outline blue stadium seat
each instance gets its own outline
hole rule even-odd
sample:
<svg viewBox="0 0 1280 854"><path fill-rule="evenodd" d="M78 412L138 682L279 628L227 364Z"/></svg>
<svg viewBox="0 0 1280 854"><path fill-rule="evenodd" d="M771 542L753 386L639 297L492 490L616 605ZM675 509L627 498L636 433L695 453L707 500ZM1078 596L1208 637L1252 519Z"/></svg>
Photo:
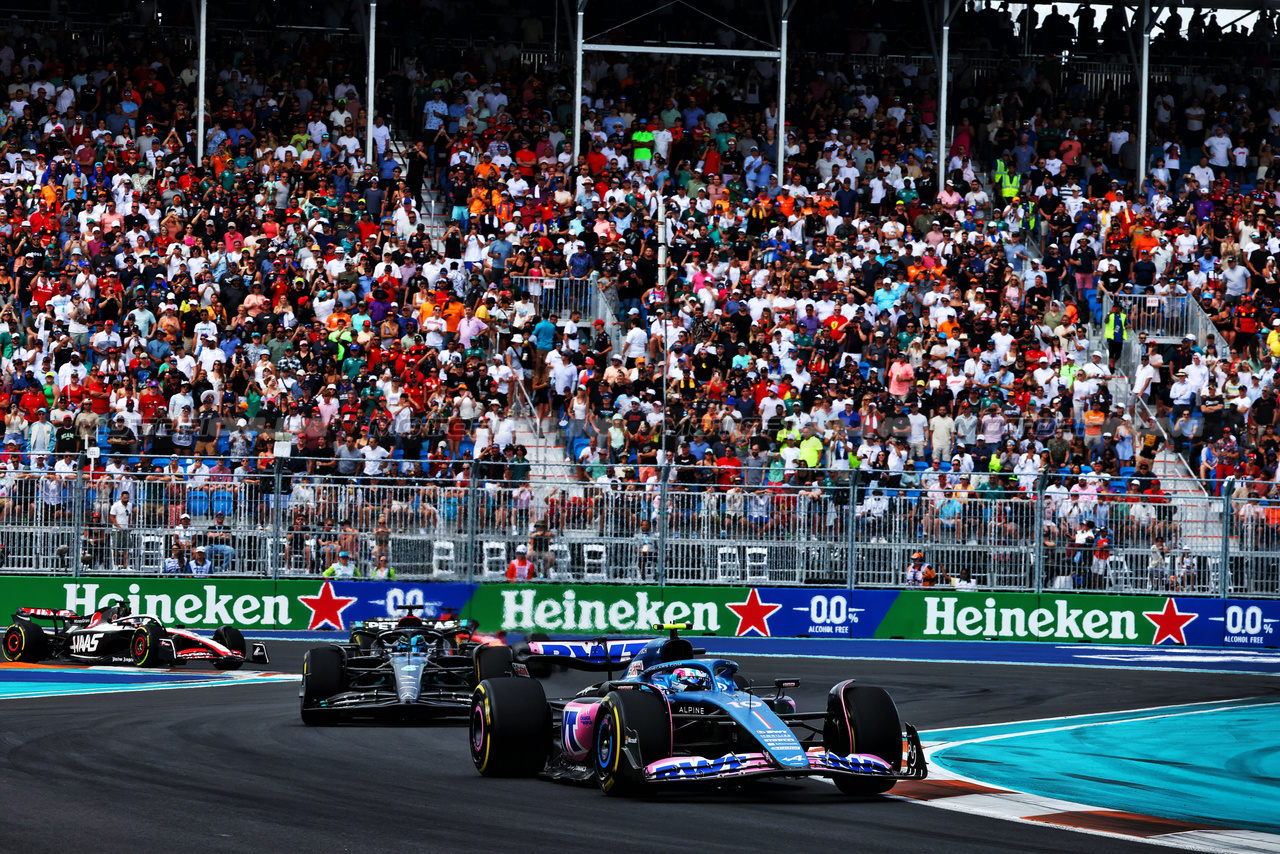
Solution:
<svg viewBox="0 0 1280 854"><path fill-rule="evenodd" d="M232 515L234 507L234 494L226 491L217 491L212 494L211 499L211 510L214 514L221 512L229 516Z"/></svg>
<svg viewBox="0 0 1280 854"><path fill-rule="evenodd" d="M187 512L194 517L208 515L210 508L210 500L208 494L201 492L189 492L187 499Z"/></svg>

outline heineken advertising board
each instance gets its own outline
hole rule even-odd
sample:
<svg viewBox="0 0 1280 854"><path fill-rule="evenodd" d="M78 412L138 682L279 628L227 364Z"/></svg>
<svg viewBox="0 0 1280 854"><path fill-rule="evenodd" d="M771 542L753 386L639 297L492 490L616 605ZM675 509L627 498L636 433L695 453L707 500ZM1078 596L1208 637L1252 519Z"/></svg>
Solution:
<svg viewBox="0 0 1280 854"><path fill-rule="evenodd" d="M575 634L646 633L654 623L685 622L693 633L725 636L938 639L999 639L1061 643L1082 642L1141 645L1176 644L1195 646L1249 645L1275 646L1280 635L1280 602L1162 596L957 592L948 588L912 591L702 587L523 584L478 586L465 613L490 630Z"/></svg>
<svg viewBox="0 0 1280 854"><path fill-rule="evenodd" d="M463 609L474 589L472 585L289 579L181 578L60 578L8 576L0 578L0 613L5 623L17 607L41 607L67 609L83 615L116 602L127 602L134 613L153 614L165 624L201 629L211 629L231 624L247 632L254 630L346 630L351 622L378 616L401 616L400 605L421 605L426 616Z"/></svg>
<svg viewBox="0 0 1280 854"><path fill-rule="evenodd" d="M648 634L657 623L688 623L691 633L723 636L844 638L969 639L1151 645L1275 647L1280 639L1280 601L1165 596L959 592L949 588L903 591L799 588L627 585L418 583L299 579L54 577L0 576L0 620L6 622L17 607L61 608L84 614L114 602L127 602L135 613L151 613L166 624L208 629L231 624L243 630L346 631L353 621L402 614L401 605L416 605L429 617L451 612L477 620L484 631L537 632L569 635Z"/></svg>

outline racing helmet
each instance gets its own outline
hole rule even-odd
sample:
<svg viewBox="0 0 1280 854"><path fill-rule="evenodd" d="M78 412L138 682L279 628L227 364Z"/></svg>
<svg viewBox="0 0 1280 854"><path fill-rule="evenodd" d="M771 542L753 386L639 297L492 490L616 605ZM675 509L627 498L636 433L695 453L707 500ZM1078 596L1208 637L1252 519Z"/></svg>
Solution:
<svg viewBox="0 0 1280 854"><path fill-rule="evenodd" d="M712 686L711 677L704 671L698 668L675 668L671 674L672 689L686 691L709 690Z"/></svg>

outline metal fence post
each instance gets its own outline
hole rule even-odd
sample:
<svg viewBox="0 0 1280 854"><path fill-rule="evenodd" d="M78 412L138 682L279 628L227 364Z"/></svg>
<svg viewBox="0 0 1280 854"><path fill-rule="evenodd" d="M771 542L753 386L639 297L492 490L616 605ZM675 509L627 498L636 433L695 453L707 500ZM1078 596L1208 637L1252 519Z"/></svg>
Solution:
<svg viewBox="0 0 1280 854"><path fill-rule="evenodd" d="M847 588L852 591L856 586L856 513L857 505L856 498L857 494L856 489L861 471L861 467L855 467L850 470L849 486L848 519L846 571L847 579Z"/></svg>
<svg viewBox="0 0 1280 854"><path fill-rule="evenodd" d="M274 457L273 468L272 537L268 547L268 569L273 579L278 579L280 574L281 529L282 481L281 458L277 453Z"/></svg>
<svg viewBox="0 0 1280 854"><path fill-rule="evenodd" d="M1045 505L1048 477L1048 472L1041 472L1036 484L1035 501L1035 509L1036 519L1033 529L1035 533L1035 541L1033 545L1033 561L1032 570L1033 574L1032 585L1034 592L1039 593L1043 592L1043 585L1045 573L1044 526Z"/></svg>
<svg viewBox="0 0 1280 854"><path fill-rule="evenodd" d="M467 583L474 583L476 575L476 546L478 534L477 504L478 490L476 468L473 460L470 476L468 480L466 537L467 563Z"/></svg>
<svg viewBox="0 0 1280 854"><path fill-rule="evenodd" d="M1222 538L1219 579L1219 596L1224 599L1228 597L1230 585L1230 540L1233 527L1231 500L1231 487L1232 483L1224 482L1223 486L1222 507L1222 521L1221 528Z"/></svg>
<svg viewBox="0 0 1280 854"><path fill-rule="evenodd" d="M72 493L70 505L73 509L74 537L68 554L71 566L71 574L75 577L80 577L81 556L84 552L84 539L83 524L85 507L84 469L77 465L76 479L72 488Z"/></svg>
<svg viewBox="0 0 1280 854"><path fill-rule="evenodd" d="M671 466L669 462L663 465L659 481L658 503L658 532L659 540L658 563L658 582L660 591L665 589L667 574L667 526L668 512L667 508L668 492L668 482L671 470Z"/></svg>

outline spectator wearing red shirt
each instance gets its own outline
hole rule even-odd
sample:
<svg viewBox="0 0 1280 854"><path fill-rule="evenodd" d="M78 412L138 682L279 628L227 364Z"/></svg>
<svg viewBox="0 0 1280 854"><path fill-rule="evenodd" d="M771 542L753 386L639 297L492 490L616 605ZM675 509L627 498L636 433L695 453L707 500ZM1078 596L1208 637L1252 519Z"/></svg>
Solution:
<svg viewBox="0 0 1280 854"><path fill-rule="evenodd" d="M509 563L506 575L508 581L513 582L524 581L533 579L537 572L535 564L528 557L528 544L520 543L516 548L516 558Z"/></svg>

